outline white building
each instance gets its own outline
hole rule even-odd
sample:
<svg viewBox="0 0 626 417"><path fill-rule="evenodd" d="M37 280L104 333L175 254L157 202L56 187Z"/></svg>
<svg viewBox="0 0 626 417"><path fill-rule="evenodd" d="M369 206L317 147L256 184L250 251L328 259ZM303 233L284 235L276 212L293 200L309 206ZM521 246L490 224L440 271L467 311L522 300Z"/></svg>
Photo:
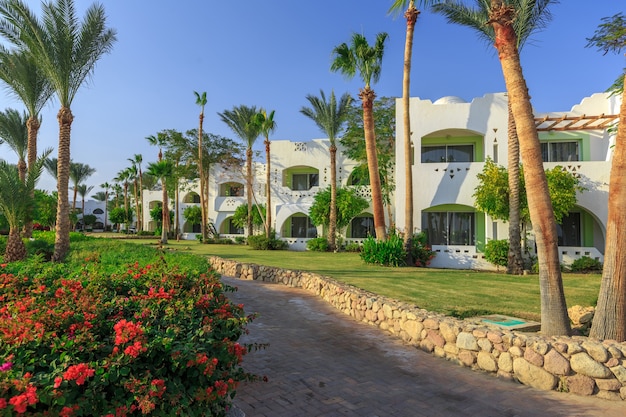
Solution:
<svg viewBox="0 0 626 417"><path fill-rule="evenodd" d="M487 156L503 167L507 165L507 97L504 92L482 96L468 103L457 97L445 97L434 102L417 98L411 98L411 124L413 148L414 232L426 231L437 255L430 265L437 267L493 269L480 253L489 239L505 239L508 233L508 224L494 220L474 207L473 193ZM587 190L579 195L576 207L559 225L559 243L562 260L566 264L584 255L602 260L606 230L610 163L615 135L607 130L618 119L620 99L604 94L595 94L566 112L535 115L547 169L558 165L578 176ZM314 140L309 142L271 141L272 225L279 237L289 242L291 250L304 250L308 239L321 235L322 230L313 226L307 214L317 192L329 185L329 140ZM242 172L229 172L216 168L210 174L209 217L220 236L235 238L245 233L231 223L235 208L246 203L245 178ZM392 203L395 223L401 231L405 223L403 191L405 187L401 98L397 100L397 115L395 184L396 194ZM371 207L354 219L348 229L340 232L347 241L360 241L374 230ZM198 225L185 224L182 213L188 205L199 204L197 189L193 183L181 191L179 214L184 239L193 239L200 230ZM357 163L343 157L340 148L337 154L337 179L341 186L351 186L351 174ZM265 204L265 163L255 163L254 195L257 203ZM149 219L149 210L161 201L161 191L146 192L144 199L144 223L147 230L156 230L156 224ZM363 197L370 199L369 186L358 188Z"/></svg>
<svg viewBox="0 0 626 417"><path fill-rule="evenodd" d="M457 97L445 97L434 102L411 98L411 126L414 155L413 162L414 215L413 221L416 231L426 231L437 254L430 265L437 267L472 268L491 268L480 252L489 239L505 239L508 235L508 224L496 221L474 207L473 193L478 184L477 175L482 171L486 158L491 157L498 165L507 166L507 97L505 93L485 95L468 103ZM582 185L588 189L577 196L577 205L558 227L561 262L568 263L585 255L602 261L606 231L610 162L615 136L606 130L618 119L609 115L619 115L619 97L610 97L606 94L596 94L585 99L568 112L537 114L536 118L546 169L559 165L580 178ZM401 105L399 100L397 108L396 161L396 173L404 173L402 117ZM404 175L396 175L396 219L399 229L405 224L404 201L400 192L406 188Z"/></svg>

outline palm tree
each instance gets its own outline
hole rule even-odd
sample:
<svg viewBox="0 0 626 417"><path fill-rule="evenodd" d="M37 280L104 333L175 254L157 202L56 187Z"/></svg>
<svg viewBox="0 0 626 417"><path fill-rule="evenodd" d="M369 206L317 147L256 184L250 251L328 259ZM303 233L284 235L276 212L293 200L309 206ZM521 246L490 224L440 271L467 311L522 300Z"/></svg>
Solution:
<svg viewBox="0 0 626 417"><path fill-rule="evenodd" d="M73 184L72 189L74 192L73 194L72 211L74 211L76 207L76 201L79 187L85 180L96 172L96 170L87 164L71 162L70 160L70 165L69 176Z"/></svg>
<svg viewBox="0 0 626 417"><path fill-rule="evenodd" d="M535 0L490 0L489 4L484 0L477 0L479 5L476 10L458 3L446 2L435 6L435 11L440 11L447 16L455 17L444 10L456 9L459 17L469 14L484 16L479 10L488 11L488 18L485 22L485 26L479 29L480 36L489 38L488 31L493 30L494 44L498 52L503 72L512 114L519 140L520 153L524 162L524 174L527 192L528 206L536 240L540 280L542 333L549 335L565 335L571 332L563 288L558 249L557 229L542 159L541 149L527 86L520 61L519 52L520 40L525 40L527 35L521 36L522 32L517 29L515 22L519 20L529 23L525 30L531 30L531 23L541 16L546 16L548 2ZM448 17L449 21L456 22L452 18ZM527 13L532 17L526 18Z"/></svg>
<svg viewBox="0 0 626 417"><path fill-rule="evenodd" d="M57 178L58 160L57 158L47 158L44 163L44 167L47 172L54 178Z"/></svg>
<svg viewBox="0 0 626 417"><path fill-rule="evenodd" d="M0 112L0 139L3 139L5 143L11 147L18 157L17 167L20 179L24 183L26 179L27 165L26 160L27 156L28 138L26 123L28 116L14 109L7 109L3 112Z"/></svg>
<svg viewBox="0 0 626 417"><path fill-rule="evenodd" d="M28 172L24 181L20 178L17 166L8 163L0 159L0 210L4 215L9 225L9 234L5 251L4 262L11 262L20 260L26 258L26 249L23 241L21 237L20 230L27 218L28 208L33 206L34 202L33 192L42 171L43 162L52 150L47 150L42 157L38 159Z"/></svg>
<svg viewBox="0 0 626 417"><path fill-rule="evenodd" d="M41 123L40 112L51 96L53 91L49 82L32 57L22 51L9 51L0 46L0 78L5 84L9 93L17 97L24 105L28 113L28 118L26 124L28 132L28 154L27 159L29 167L35 164L37 157L37 143L38 133ZM27 218L24 227L24 237L30 238L32 234L31 208L29 207Z"/></svg>
<svg viewBox="0 0 626 417"><path fill-rule="evenodd" d="M131 173L128 169L120 170L114 180L118 183L123 187L124 203L124 209L127 214L129 209L128 190L129 182L131 179Z"/></svg>
<svg viewBox="0 0 626 417"><path fill-rule="evenodd" d="M198 137L198 172L200 191L201 217L201 229L202 241L206 242L208 238L207 230L208 218L208 206L207 202L208 198L208 193L205 192L206 188L206 182L204 174L203 159L203 140L202 142L203 132L204 109L207 102L206 91L201 94L194 91L194 95L196 96L196 104L200 106Z"/></svg>
<svg viewBox="0 0 626 417"><path fill-rule="evenodd" d="M84 219L85 213L84 208L85 210L85 196L95 187L91 186L87 186L86 184L80 184L78 187L78 194L80 195L81 199L81 209L83 228L84 230L85 224Z"/></svg>
<svg viewBox="0 0 626 417"><path fill-rule="evenodd" d="M363 110L364 132L372 198L373 213L376 236L379 241L386 240L386 232L382 194L376 149L376 140L374 131L373 102L376 96L370 85L372 81L377 82L380 76L385 42L388 36L386 33L378 33L375 43L371 48L363 34L353 33L350 46L344 43L334 48L333 53L334 57L331 66L331 71L339 71L349 78L353 78L358 71L361 78L365 84L364 88L360 89L359 96L362 101Z"/></svg>
<svg viewBox="0 0 626 417"><path fill-rule="evenodd" d="M109 192L110 187L111 189L111 184L107 182L104 183L99 186L104 189L104 200L105 204L104 223L104 229L106 232L107 228L108 214Z"/></svg>
<svg viewBox="0 0 626 417"><path fill-rule="evenodd" d="M171 161L166 160L162 160L157 162L149 164L147 172L151 175L160 179L162 190L162 223L161 244L167 244L168 240L168 235L170 219L168 203L167 180L172 176L173 168Z"/></svg>
<svg viewBox="0 0 626 417"><path fill-rule="evenodd" d="M158 159L159 163L163 158L163 150L162 152L163 147L167 146L168 140L167 136L165 133L159 132L156 136L154 135L147 136L146 139L151 145L160 147L159 148Z"/></svg>
<svg viewBox="0 0 626 417"><path fill-rule="evenodd" d="M226 110L222 113L218 113L222 121L227 124L232 131L243 141L246 146L246 185L248 210L247 225L247 232L248 236L252 236L253 232L252 215L252 181L253 177L252 170L252 161L253 153L252 148L260 133L260 127L255 119L258 112L255 106L250 106L241 105L230 110Z"/></svg>
<svg viewBox="0 0 626 417"><path fill-rule="evenodd" d="M404 157L405 173L405 228L404 243L407 250L408 264L414 264L410 249L413 232L413 182L412 173L413 153L411 145L410 108L410 89L412 58L415 25L420 12L416 9L414 0L394 0L389 12L392 13L399 13L406 8L404 15L406 22L406 35L404 55L403 78L403 94L402 98L403 112ZM419 2L423 5L431 4L433 1L424 0Z"/></svg>
<svg viewBox="0 0 626 417"><path fill-rule="evenodd" d="M596 309L591 330L590 336L600 339L613 339L619 342L626 341L626 258L624 248L624 237L626 230L626 164L626 74L622 73L621 92L622 96L619 121L613 154L609 186L608 215L604 261L601 285ZM603 19L604 23L599 26L592 38L588 39L590 46L596 46L605 53L612 52L621 52L626 46L626 36L624 16L620 13L610 18Z"/></svg>
<svg viewBox="0 0 626 417"><path fill-rule="evenodd" d="M523 271L523 260L521 242L521 227L519 179L520 171L519 162L520 158L519 143L515 122L509 100L508 105L509 116L508 121L508 151L509 219L509 248L507 268L507 274L521 275ZM548 7L556 1L552 0L516 0L517 15L513 23L514 30L517 36L518 47L520 51L532 33L544 28L546 24L552 17ZM478 2L476 9L455 6L448 3L438 4L434 6L435 11L442 13L451 21L474 29L482 39L491 44L495 43L495 34L493 26L485 24L489 21L490 2Z"/></svg>
<svg viewBox="0 0 626 417"><path fill-rule="evenodd" d="M71 127L74 117L70 107L79 89L87 78L93 74L96 62L105 54L110 52L116 39L115 31L106 27L106 17L104 7L98 4L90 5L82 22L77 18L73 0L59 0L42 3L42 15L41 20L22 0L0 0L0 13L4 19L0 23L0 33L10 42L35 60L38 67L49 81L61 106L57 116L59 124L58 167L58 202L55 247L53 261L61 261L66 255L69 249L69 231L70 227L68 191L70 160Z"/></svg>
<svg viewBox="0 0 626 417"><path fill-rule="evenodd" d="M137 171L136 172L135 179L135 185L136 189L138 188L135 193L137 218L137 231L143 231L143 179L142 164L143 158L141 154L134 154L134 157L128 159L132 164L133 170Z"/></svg>
<svg viewBox="0 0 626 417"><path fill-rule="evenodd" d="M277 128L277 124L274 118L275 111L273 110L268 114L263 108L256 116L261 132L264 138L265 151L266 157L266 208L265 231L266 237L271 238L270 233L271 235L272 210L271 201L271 158L270 147L271 143L268 136Z"/></svg>
<svg viewBox="0 0 626 417"><path fill-rule="evenodd" d="M330 207L329 230L329 246L331 251L336 250L336 236L337 214L336 202L337 194L336 165L336 155L337 151L336 140L348 115L352 101L351 96L347 93L343 93L338 103L333 90L327 102L324 91L320 89L320 98L309 94L306 97L312 107L302 107L300 112L315 122L318 127L328 136L330 143L329 151L330 155L330 182L331 192Z"/></svg>

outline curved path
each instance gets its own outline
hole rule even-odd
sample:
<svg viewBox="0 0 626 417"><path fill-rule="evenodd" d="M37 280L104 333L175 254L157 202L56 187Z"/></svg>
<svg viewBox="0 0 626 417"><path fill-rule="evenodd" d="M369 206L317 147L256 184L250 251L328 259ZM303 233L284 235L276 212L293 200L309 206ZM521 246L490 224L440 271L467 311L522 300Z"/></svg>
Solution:
<svg viewBox="0 0 626 417"><path fill-rule="evenodd" d="M234 303L243 303L247 314L256 312L259 316L248 326L249 334L240 339L242 343L269 343L268 349L251 352L244 357L244 368L249 372L267 376L268 382L243 383L239 388L234 403L248 417L331 417L335 416L372 417L400 416L405 417L458 417L587 416L626 417L626 402L615 402L555 392L545 392L467 369L407 345L372 326L357 321L339 312L314 295L300 289L256 281L247 281L224 277L223 282L239 289L228 295Z"/></svg>

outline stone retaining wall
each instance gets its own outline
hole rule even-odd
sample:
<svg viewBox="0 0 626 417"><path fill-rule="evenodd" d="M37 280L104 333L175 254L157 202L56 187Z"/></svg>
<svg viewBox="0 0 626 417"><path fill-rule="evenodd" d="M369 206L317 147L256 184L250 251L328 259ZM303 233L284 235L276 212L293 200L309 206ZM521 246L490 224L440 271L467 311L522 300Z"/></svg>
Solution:
<svg viewBox="0 0 626 417"><path fill-rule="evenodd" d="M359 320L378 327L425 351L467 367L519 382L543 390L555 390L612 400L626 400L626 344L613 341L599 341L583 337L549 337L506 330L468 319L461 320L418 308L412 305L377 295L314 273L250 264L244 264L211 256L209 260L215 270L220 274L241 279L266 281L305 289L316 294L339 310Z"/></svg>

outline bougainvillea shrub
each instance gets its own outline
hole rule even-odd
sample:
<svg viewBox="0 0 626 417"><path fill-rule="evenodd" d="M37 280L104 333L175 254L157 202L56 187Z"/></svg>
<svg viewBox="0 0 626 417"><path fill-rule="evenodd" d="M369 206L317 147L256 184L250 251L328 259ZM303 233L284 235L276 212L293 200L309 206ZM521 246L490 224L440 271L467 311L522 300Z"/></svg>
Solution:
<svg viewBox="0 0 626 417"><path fill-rule="evenodd" d="M230 303L224 293L233 289L223 285L204 259L185 255L169 254L127 243L99 241L74 243L67 263L39 268L49 273L34 273L36 267L25 264L0 264L0 416L124 416L139 415L222 416L228 410L240 381L256 379L241 368L242 358L252 346L242 346L237 341L251 318L244 315L243 306Z"/></svg>

